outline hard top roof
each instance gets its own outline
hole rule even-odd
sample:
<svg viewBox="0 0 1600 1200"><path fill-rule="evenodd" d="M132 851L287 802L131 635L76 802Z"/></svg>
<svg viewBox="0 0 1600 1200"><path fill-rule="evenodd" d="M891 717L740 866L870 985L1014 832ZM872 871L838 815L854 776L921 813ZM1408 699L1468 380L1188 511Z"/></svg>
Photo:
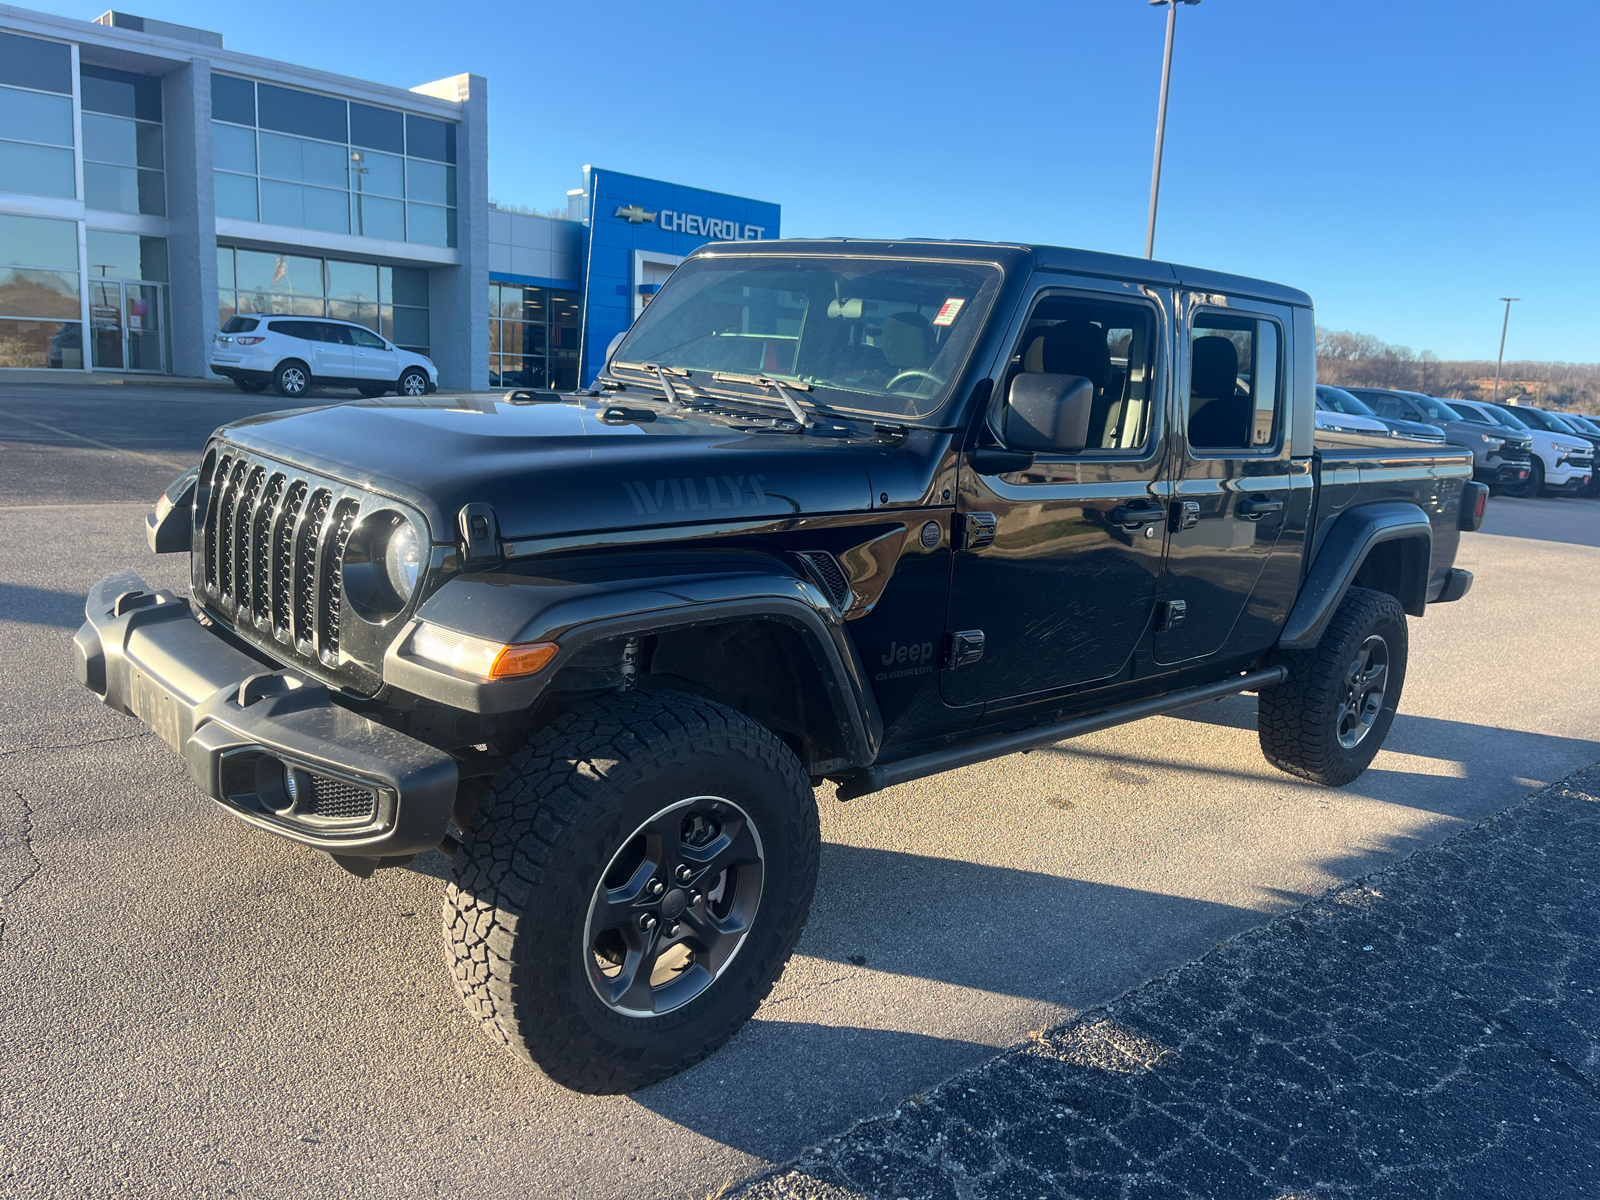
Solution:
<svg viewBox="0 0 1600 1200"><path fill-rule="evenodd" d="M836 252L861 255L977 259L1018 266L1030 258L1039 268L1211 292L1228 293L1308 308L1312 300L1306 292L1267 281L1160 261L1064 247L970 240L912 238L889 240L838 238L793 238L731 243L710 243L696 255Z"/></svg>

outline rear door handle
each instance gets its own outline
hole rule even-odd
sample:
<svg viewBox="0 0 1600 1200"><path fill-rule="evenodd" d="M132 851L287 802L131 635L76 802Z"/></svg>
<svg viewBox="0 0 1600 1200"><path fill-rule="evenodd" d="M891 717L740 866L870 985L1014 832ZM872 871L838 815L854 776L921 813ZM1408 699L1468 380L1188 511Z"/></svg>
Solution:
<svg viewBox="0 0 1600 1200"><path fill-rule="evenodd" d="M1238 514L1252 520L1258 520L1264 515L1280 512L1283 508L1283 501L1261 496L1253 496L1242 499L1237 503L1236 510Z"/></svg>
<svg viewBox="0 0 1600 1200"><path fill-rule="evenodd" d="M1107 518L1112 524L1128 528L1135 528L1143 525L1157 523L1165 520L1166 514L1162 507L1148 506L1117 505L1108 511Z"/></svg>

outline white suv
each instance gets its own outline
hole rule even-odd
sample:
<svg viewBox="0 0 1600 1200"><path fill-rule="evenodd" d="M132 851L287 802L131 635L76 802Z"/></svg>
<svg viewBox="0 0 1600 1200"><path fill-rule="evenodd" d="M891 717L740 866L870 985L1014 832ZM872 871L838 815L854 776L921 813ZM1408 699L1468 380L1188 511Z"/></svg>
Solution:
<svg viewBox="0 0 1600 1200"><path fill-rule="evenodd" d="M375 397L391 391L410 396L426 395L438 389L437 369L427 357L398 348L363 325L333 319L241 314L231 317L214 337L209 362L212 372L231 379L242 391L257 393L271 385L282 397L299 398L314 386L354 387L366 396Z"/></svg>

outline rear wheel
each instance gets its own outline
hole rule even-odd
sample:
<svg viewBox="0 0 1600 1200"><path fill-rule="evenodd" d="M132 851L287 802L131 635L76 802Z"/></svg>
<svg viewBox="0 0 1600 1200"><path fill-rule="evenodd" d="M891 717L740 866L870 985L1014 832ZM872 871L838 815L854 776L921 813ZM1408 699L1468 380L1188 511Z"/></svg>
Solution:
<svg viewBox="0 0 1600 1200"><path fill-rule="evenodd" d="M1363 588L1350 588L1316 648L1276 652L1271 661L1288 669L1288 678L1260 693L1258 712L1259 739L1264 755L1275 767L1319 784L1338 786L1352 781L1366 769L1381 747L1394 718L1404 682L1408 649L1406 616L1397 599L1387 594Z"/></svg>
<svg viewBox="0 0 1600 1200"><path fill-rule="evenodd" d="M309 369L305 364L295 360L288 360L278 365L273 375L272 385L279 395L290 398L298 398L311 389L311 375Z"/></svg>
<svg viewBox="0 0 1600 1200"><path fill-rule="evenodd" d="M264 380L255 380L239 377L235 377L232 381L237 388L243 392L251 394L256 394L265 390L269 383Z"/></svg>
<svg viewBox="0 0 1600 1200"><path fill-rule="evenodd" d="M425 372L416 368L411 368L403 372L398 381L397 390L403 396L418 396L427 395L429 388L429 381Z"/></svg>
<svg viewBox="0 0 1600 1200"><path fill-rule="evenodd" d="M444 905L444 939L459 993L490 1036L570 1088L599 1093L630 1091L691 1065L723 1045L747 1020L783 971L808 914L818 866L819 832L814 796L798 759L773 733L731 709L687 694L630 692L569 712L535 736L493 783L457 853Z"/></svg>

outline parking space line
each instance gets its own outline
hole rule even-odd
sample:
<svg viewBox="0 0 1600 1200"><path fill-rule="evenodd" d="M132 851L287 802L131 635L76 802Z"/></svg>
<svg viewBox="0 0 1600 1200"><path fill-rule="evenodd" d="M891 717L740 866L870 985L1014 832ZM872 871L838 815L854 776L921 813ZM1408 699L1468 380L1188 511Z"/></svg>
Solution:
<svg viewBox="0 0 1600 1200"><path fill-rule="evenodd" d="M8 410L0 410L0 418L10 418L31 424L63 437L112 452L150 460L165 466L171 466L171 457L116 446L76 433L69 431L34 418L15 413Z"/></svg>

